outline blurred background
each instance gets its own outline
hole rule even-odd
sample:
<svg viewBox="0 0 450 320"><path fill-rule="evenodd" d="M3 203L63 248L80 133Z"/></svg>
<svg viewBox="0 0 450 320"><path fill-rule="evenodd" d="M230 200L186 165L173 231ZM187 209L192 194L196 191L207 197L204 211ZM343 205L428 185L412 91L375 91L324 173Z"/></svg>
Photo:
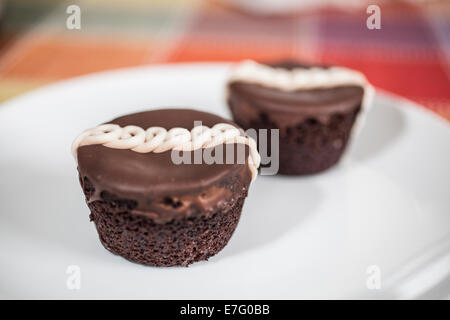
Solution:
<svg viewBox="0 0 450 320"><path fill-rule="evenodd" d="M305 0L84 0L0 0L0 102L40 86L60 80L95 72L119 68L166 63L236 61L249 58L259 61L293 59L307 62L344 65L362 71L376 87L401 95L419 103L450 121L450 0L423 1ZM368 4L377 4L381 9L381 30L369 30L365 24L370 14L366 13ZM74 4L81 8L81 29L68 30L65 23L70 14L66 13L67 7Z"/></svg>

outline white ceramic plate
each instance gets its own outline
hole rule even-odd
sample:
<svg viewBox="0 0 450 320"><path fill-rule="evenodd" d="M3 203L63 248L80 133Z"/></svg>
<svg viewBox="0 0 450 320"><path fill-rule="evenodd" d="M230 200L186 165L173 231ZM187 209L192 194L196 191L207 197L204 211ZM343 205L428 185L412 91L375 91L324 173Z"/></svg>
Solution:
<svg viewBox="0 0 450 320"><path fill-rule="evenodd" d="M386 297L399 288L398 276L417 257L447 243L450 235L450 125L406 100L378 93L365 126L349 154L338 166L322 174L309 177L260 176L252 186L244 207L239 225L226 248L207 262L196 263L188 268L153 268L131 263L110 253L101 246L78 183L75 163L70 153L70 145L75 136L84 129L123 114L163 106L190 106L229 117L224 100L223 84L228 66L221 64L184 64L121 70L91 75L58 83L27 94L0 105L0 298L254 298L343 298ZM66 270L71 264L80 267L80 290L68 290ZM380 279L381 290L368 290L367 279ZM443 283L441 277L434 282Z"/></svg>

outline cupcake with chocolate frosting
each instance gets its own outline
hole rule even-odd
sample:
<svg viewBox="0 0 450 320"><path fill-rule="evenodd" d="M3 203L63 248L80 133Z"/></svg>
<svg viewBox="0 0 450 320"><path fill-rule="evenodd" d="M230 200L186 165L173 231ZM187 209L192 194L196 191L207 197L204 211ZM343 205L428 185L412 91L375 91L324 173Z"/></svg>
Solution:
<svg viewBox="0 0 450 320"><path fill-rule="evenodd" d="M79 179L90 211L90 218L95 224L101 242L106 249L131 261L154 266L186 266L196 261L205 260L219 252L228 242L238 223L242 207L252 180L256 177L259 158L254 141L233 123L213 114L185 109L165 109L127 115L81 133L71 147L78 166Z"/></svg>
<svg viewBox="0 0 450 320"><path fill-rule="evenodd" d="M356 125L360 126L362 117L369 107L373 89L362 73L346 68L334 66L314 66L291 62L263 64L248 60L238 64L233 68L227 83L227 99L234 121L245 129L279 129L279 173L290 175L302 175L320 172L329 168L338 162L346 148Z"/></svg>

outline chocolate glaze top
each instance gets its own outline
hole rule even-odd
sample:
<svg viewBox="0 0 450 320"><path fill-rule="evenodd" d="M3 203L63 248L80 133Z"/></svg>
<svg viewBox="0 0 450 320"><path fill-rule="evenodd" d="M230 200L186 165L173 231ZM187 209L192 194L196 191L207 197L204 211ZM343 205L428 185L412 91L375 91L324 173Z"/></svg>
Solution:
<svg viewBox="0 0 450 320"><path fill-rule="evenodd" d="M356 85L344 85L340 86L323 88L303 89L287 91L262 85L261 84L242 81L233 81L228 84L228 101L233 109L233 113L238 114L240 119L254 119L259 117L263 114L270 114L270 118L282 129L286 126L290 126L309 118L313 118L323 123L327 122L333 114L340 113L346 113L360 107L364 94L364 87ZM287 61L274 63L266 64L272 67L289 70L298 69L304 69L313 67L317 68L328 69L328 66L308 65Z"/></svg>
<svg viewBox="0 0 450 320"><path fill-rule="evenodd" d="M87 178L95 188L95 192L87 201L102 200L102 192L107 192L123 199L132 200L137 202L133 212L152 216L156 221L163 222L179 217L187 216L217 209L231 198L233 192L225 183L231 179L238 177L247 188L250 183L251 174L247 163L243 164L174 164L171 159L171 151L142 153L126 150L109 148L101 145L86 145L78 148L77 156L79 173L82 179ZM159 126L168 130L175 127L181 127L190 130L194 127L194 121L202 121L202 125L211 127L218 123L234 123L213 114L187 109L166 109L143 112L124 116L108 122L122 126L135 125L145 129L154 126ZM247 155L249 149L245 146Z"/></svg>

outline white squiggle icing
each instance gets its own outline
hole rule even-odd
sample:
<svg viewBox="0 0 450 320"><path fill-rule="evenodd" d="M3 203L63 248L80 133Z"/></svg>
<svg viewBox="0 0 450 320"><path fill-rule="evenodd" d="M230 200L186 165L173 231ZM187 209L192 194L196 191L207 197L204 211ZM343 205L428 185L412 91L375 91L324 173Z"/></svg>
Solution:
<svg viewBox="0 0 450 320"><path fill-rule="evenodd" d="M367 81L364 75L358 71L342 67L319 68L315 67L309 68L295 68L291 70L281 68L277 68L261 64L251 60L246 60L234 66L229 78L228 83L239 81L253 83L286 91L291 91L304 89L325 88L347 85L353 85L364 86Z"/></svg>
<svg viewBox="0 0 450 320"><path fill-rule="evenodd" d="M190 131L184 128L174 128L167 130L161 127L151 127L145 130L140 127L131 125L124 127L114 124L105 124L86 130L79 135L74 141L71 148L73 156L77 159L77 148L87 145L100 144L106 147L118 149L128 149L140 153L147 153L152 152L159 153L170 150L191 151L202 148L209 148L214 147L220 144L239 143L248 145L250 152L248 160L249 167L251 171L253 181L257 175L257 169L260 164L260 156L257 149L255 140L248 136L242 136L240 130L230 124L224 123L219 123L210 128L206 126L196 126Z"/></svg>

